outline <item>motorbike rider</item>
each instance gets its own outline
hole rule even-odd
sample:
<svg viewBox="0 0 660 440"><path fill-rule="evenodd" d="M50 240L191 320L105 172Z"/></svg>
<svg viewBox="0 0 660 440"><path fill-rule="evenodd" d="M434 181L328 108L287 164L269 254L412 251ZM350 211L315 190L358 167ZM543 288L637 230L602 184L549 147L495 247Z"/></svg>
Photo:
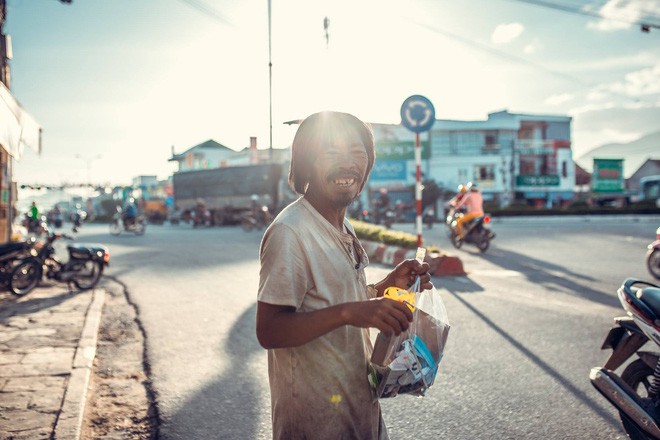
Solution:
<svg viewBox="0 0 660 440"><path fill-rule="evenodd" d="M386 213L390 206L390 200L387 188L381 188L379 191L379 196L375 203L375 223L378 224L385 220Z"/></svg>
<svg viewBox="0 0 660 440"><path fill-rule="evenodd" d="M39 221L39 210L37 206L35 201L33 201L30 208L29 212L29 216L31 220L35 221Z"/></svg>
<svg viewBox="0 0 660 440"><path fill-rule="evenodd" d="M196 205L193 212L194 216L193 220L194 224L200 225L204 224L210 220L210 214L207 209L205 200L199 197L196 201Z"/></svg>
<svg viewBox="0 0 660 440"><path fill-rule="evenodd" d="M138 214L137 207L135 203L135 199L131 197L127 202L122 211L122 219L124 224L124 228L127 229L134 224Z"/></svg>
<svg viewBox="0 0 660 440"><path fill-rule="evenodd" d="M459 239L463 239L465 232L465 226L473 219L484 215L483 208L483 197L476 183L468 182L468 184L459 186L459 193L451 202L453 209L459 209L463 206L466 211L464 215L458 218L456 223L456 234Z"/></svg>
<svg viewBox="0 0 660 440"><path fill-rule="evenodd" d="M31 204L30 208L26 214L25 213L26 219L25 225L29 232L35 232L39 229L40 221L40 217L39 210L37 206L35 200Z"/></svg>

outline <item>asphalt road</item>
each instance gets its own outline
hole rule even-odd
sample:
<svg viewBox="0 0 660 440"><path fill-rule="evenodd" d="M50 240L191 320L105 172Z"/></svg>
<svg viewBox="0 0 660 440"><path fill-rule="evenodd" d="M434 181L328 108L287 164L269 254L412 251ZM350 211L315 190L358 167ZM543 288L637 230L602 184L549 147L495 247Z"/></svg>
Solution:
<svg viewBox="0 0 660 440"><path fill-rule="evenodd" d="M433 279L447 307L452 327L437 381L424 399L405 396L383 401L384 416L392 439L503 439L538 438L551 439L588 438L611 439L625 438L615 413L589 383L588 374L591 367L602 364L608 355L599 348L614 316L623 314L616 299L616 289L627 276L649 279L644 264L646 245L653 240L660 217L636 219L624 218L530 218L497 220L492 224L497 236L485 256L468 246L456 251L449 245L442 224L424 232L425 244L436 244L462 259L469 276ZM162 422L162 439L196 439L217 438L270 439L270 408L265 351L257 344L254 330L260 232L245 233L238 227L194 229L189 226L149 226L145 236L110 236L106 225L84 225L78 241L104 243L110 247L111 263L109 274L127 285L146 331L147 347ZM375 281L387 274L388 267L373 265L367 269L368 279ZM413 225L394 225L412 233Z"/></svg>

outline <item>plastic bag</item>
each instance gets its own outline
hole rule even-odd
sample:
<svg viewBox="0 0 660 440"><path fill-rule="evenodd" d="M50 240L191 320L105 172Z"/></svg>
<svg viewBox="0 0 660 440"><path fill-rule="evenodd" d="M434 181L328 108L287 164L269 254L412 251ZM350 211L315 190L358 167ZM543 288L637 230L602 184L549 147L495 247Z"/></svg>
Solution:
<svg viewBox="0 0 660 440"><path fill-rule="evenodd" d="M397 336L389 336L382 333L378 334L371 357L369 378L374 398L394 397L399 394L425 395L429 387L433 385L444 350L450 327L445 306L440 295L435 288L418 293L420 282L419 277L408 292L404 291L400 292L403 298L410 292L416 292L414 304L413 319L408 329Z"/></svg>

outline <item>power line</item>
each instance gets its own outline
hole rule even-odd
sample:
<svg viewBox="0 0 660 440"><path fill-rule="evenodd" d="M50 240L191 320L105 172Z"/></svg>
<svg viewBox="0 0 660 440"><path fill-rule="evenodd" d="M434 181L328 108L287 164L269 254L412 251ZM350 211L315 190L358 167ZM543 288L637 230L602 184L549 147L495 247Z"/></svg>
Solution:
<svg viewBox="0 0 660 440"><path fill-rule="evenodd" d="M201 0L178 0L183 3L216 20L224 24L230 25L231 24L222 14L212 7L206 3Z"/></svg>
<svg viewBox="0 0 660 440"><path fill-rule="evenodd" d="M527 65L559 78L572 82L577 83L586 88L590 88L597 87L597 84L590 83L571 75L556 71L534 62L496 49L468 38L446 31L445 31L424 23L413 21L417 25L425 28L433 32L444 36L450 39L455 40L466 45L494 56L521 64ZM614 91L608 89L608 93L613 94L638 103L639 99Z"/></svg>
<svg viewBox="0 0 660 440"><path fill-rule="evenodd" d="M632 20L620 17L608 16L594 10L572 7L543 0L510 0L544 7L570 13L581 15L589 16L602 19L620 22L628 24L640 26L643 30L647 31L651 28L660 29L660 25L646 20ZM649 18L660 21L660 18L654 16L649 14L643 14Z"/></svg>

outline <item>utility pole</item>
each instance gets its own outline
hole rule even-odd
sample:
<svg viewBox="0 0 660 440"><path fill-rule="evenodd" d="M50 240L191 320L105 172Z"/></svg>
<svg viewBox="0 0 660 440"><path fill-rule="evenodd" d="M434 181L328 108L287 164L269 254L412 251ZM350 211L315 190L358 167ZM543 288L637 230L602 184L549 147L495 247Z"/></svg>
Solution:
<svg viewBox="0 0 660 440"><path fill-rule="evenodd" d="M269 61L268 59L269 73L269 162L272 163L273 161L273 154L272 131L272 77L271 38L271 0L268 0L268 53Z"/></svg>
<svg viewBox="0 0 660 440"><path fill-rule="evenodd" d="M10 86L10 73L8 61L12 58L10 37L5 35L3 31L4 24L6 17L6 0L0 0L0 80L9 90Z"/></svg>

